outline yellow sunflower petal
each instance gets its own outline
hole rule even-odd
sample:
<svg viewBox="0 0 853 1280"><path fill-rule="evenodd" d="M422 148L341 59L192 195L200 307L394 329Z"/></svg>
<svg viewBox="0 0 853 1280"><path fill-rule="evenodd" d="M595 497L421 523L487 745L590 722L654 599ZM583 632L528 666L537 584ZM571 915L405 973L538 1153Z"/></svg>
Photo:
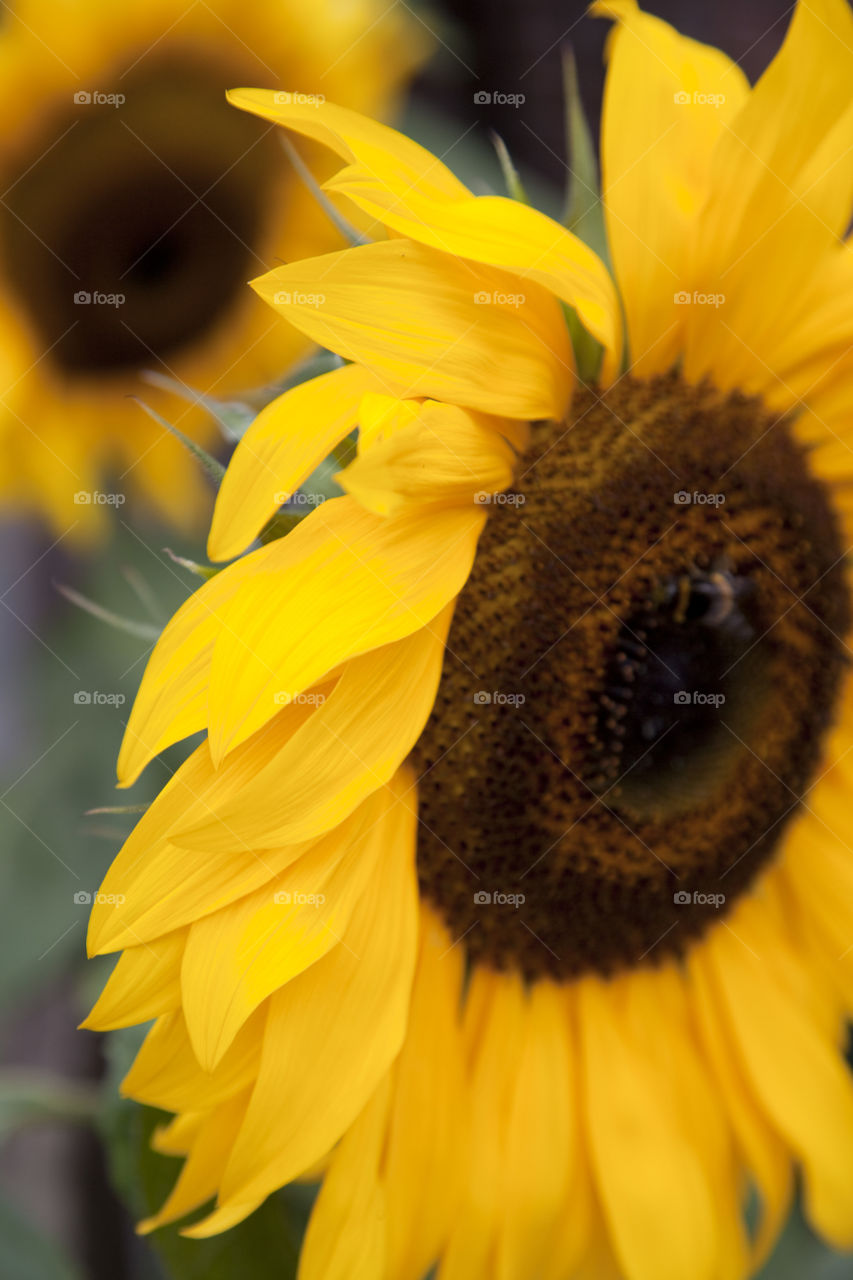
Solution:
<svg viewBox="0 0 853 1280"><path fill-rule="evenodd" d="M542 287L576 310L584 326L605 349L600 380L606 385L617 375L622 355L621 319L614 286L604 264L581 240L538 210L504 197L484 196L451 203L429 201L399 187L391 188L383 178L375 178L361 165L345 170L326 185L407 238L434 249L504 271L515 277L515 292L524 292L526 287Z"/></svg>
<svg viewBox="0 0 853 1280"><path fill-rule="evenodd" d="M365 366L387 382L387 393L407 397L428 396L484 412L520 419L561 418L568 404L573 380L573 358L568 333L557 299L533 281L522 282L508 273L446 255L406 239L394 239L298 262L277 269L251 283L260 295L313 341Z"/></svg>
<svg viewBox="0 0 853 1280"><path fill-rule="evenodd" d="M573 1087L574 1049L570 1039L567 1003L559 986L541 981L531 988L525 1010L521 1056L515 1076L507 1119L505 1208L499 1228L496 1255L496 1275L502 1280L525 1280L543 1270L553 1250L556 1231L566 1210L580 1139L577 1101Z"/></svg>
<svg viewBox="0 0 853 1280"><path fill-rule="evenodd" d="M458 199L469 194L468 189L435 157L412 139L355 111L330 103L293 101L294 94L242 87L228 92L228 99L235 106L297 131L332 149L344 160L352 162L364 151L385 158L401 182L416 184L436 199Z"/></svg>
<svg viewBox="0 0 853 1280"><path fill-rule="evenodd" d="M282 707L344 661L426 627L458 592L469 574L484 518L482 508L448 509L423 517L416 511L385 519L366 512L349 496L325 502L279 544L284 548L310 525L310 554L297 554L306 539L300 539L287 569L247 577L223 614L210 674L209 701L210 750L215 764L272 718Z"/></svg>
<svg viewBox="0 0 853 1280"><path fill-rule="evenodd" d="M168 1155L185 1155L189 1153L209 1113L201 1111L190 1111L177 1114L169 1122L156 1126L151 1139L151 1148L158 1153Z"/></svg>
<svg viewBox="0 0 853 1280"><path fill-rule="evenodd" d="M93 1009L81 1026L87 1029L103 1031L146 1022L180 1007L180 980L181 962L187 937L187 929L179 929L142 945L126 949L120 957Z"/></svg>
<svg viewBox="0 0 853 1280"><path fill-rule="evenodd" d="M334 1154L309 1221L300 1258L299 1280L373 1280L386 1274L386 1234L387 1212L385 1191L379 1173L388 1119L390 1087L386 1079L379 1087L361 1114L345 1135Z"/></svg>
<svg viewBox="0 0 853 1280"><path fill-rule="evenodd" d="M204 1073L193 1054L184 1019L179 1011L159 1018L149 1032L121 1086L124 1095L163 1109L177 1111L196 1109L206 1110L220 1105L252 1084L258 1073L265 1033L267 1011L263 1007L246 1023L215 1070Z"/></svg>
<svg viewBox="0 0 853 1280"><path fill-rule="evenodd" d="M260 1205L265 1197L240 1202L232 1202L218 1209L198 1223L181 1231L181 1235L193 1239L203 1239L229 1230L250 1216Z"/></svg>
<svg viewBox="0 0 853 1280"><path fill-rule="evenodd" d="M245 579L278 558L276 543L258 550L219 573L196 591L181 607L166 626L151 655L127 725L119 756L118 773L120 785L131 786L147 763L168 746L205 727L207 680L214 640L221 626L221 612Z"/></svg>
<svg viewBox="0 0 853 1280"><path fill-rule="evenodd" d="M716 1081L707 1068L691 1016L692 996L680 969L670 964L653 973L648 970L634 974L629 989L631 1022L653 1064L690 1147L698 1154L714 1210L713 1245L709 1271L717 1280L742 1280L750 1268L749 1247L743 1219L741 1169L728 1117L720 1107Z"/></svg>
<svg viewBox="0 0 853 1280"><path fill-rule="evenodd" d="M458 1147L463 1165L461 1198L442 1261L442 1275L448 1280L462 1280L470 1276L494 1275L496 1245L503 1211L506 1165L507 1117L514 1098L514 1085L521 1058L526 996L518 973L497 974L479 969L473 970L465 1015L467 1032L473 1052L466 1099L469 1113L465 1133L459 1136Z"/></svg>
<svg viewBox="0 0 853 1280"><path fill-rule="evenodd" d="M831 1043L786 981L786 942L765 927L760 900L744 900L730 929L715 932L708 950L716 983L744 1070L769 1117L800 1158L804 1168L806 1210L816 1229L839 1248L853 1247L853 1085L836 1043Z"/></svg>
<svg viewBox="0 0 853 1280"><path fill-rule="evenodd" d="M163 1225L173 1222L207 1202L215 1193L244 1115L249 1095L247 1090L230 1098L207 1115L195 1135L178 1178L169 1196L157 1213L139 1223L137 1229L140 1234L147 1234Z"/></svg>
<svg viewBox="0 0 853 1280"><path fill-rule="evenodd" d="M458 1154L465 1121L465 1102L460 1007L464 975L464 954L430 910L422 907L419 955L406 1038L393 1072L393 1096L383 1168L387 1213L387 1273L401 1280L421 1280L438 1256L450 1229L459 1182ZM442 1045L442 1053L433 1055L436 1044Z"/></svg>
<svg viewBox="0 0 853 1280"><path fill-rule="evenodd" d="M796 341L821 344L821 334L813 328L814 300L807 309L802 306L811 273L820 267L822 256L835 249L848 223L853 195L853 172L848 160L853 141L853 107L849 88L853 71L853 14L845 0L811 0L796 6L784 44L720 140L714 156L711 193L699 223L693 254L693 288L725 298L723 306L691 306L686 334L685 370L691 378L710 371L720 384L758 392L774 382L778 349Z"/></svg>
<svg viewBox="0 0 853 1280"><path fill-rule="evenodd" d="M810 916L832 958L841 970L853 966L853 868L848 844L833 834L832 828L803 814L800 828L792 835L784 866L785 875L793 887L795 900ZM849 783L839 794L839 809L846 814Z"/></svg>
<svg viewBox="0 0 853 1280"><path fill-rule="evenodd" d="M175 842L199 850L224 852L234 847L236 834L257 848L271 848L310 840L339 824L368 795L390 780L417 740L432 709L440 676L452 607L448 607L428 626L401 640L349 661L334 690L316 711L254 777L220 809L214 802L196 825L175 826L171 836Z"/></svg>
<svg viewBox="0 0 853 1280"><path fill-rule="evenodd" d="M618 368L621 351L621 326L615 291L605 266L582 241L539 211L503 197L475 197L430 153L390 129L381 129L354 112L321 103L313 113L300 106L275 103L275 95L241 89L230 96L234 104L326 144L351 165L327 186L402 236L454 256L510 272L519 280L539 284L576 309L584 324L607 351L604 374L607 381Z"/></svg>
<svg viewBox="0 0 853 1280"><path fill-rule="evenodd" d="M754 1097L722 1018L719 1004L710 981L705 950L700 947L695 949L690 959L691 998L701 1037L745 1165L760 1197L760 1213L753 1243L753 1267L762 1265L775 1243L787 1217L793 1194L793 1177L787 1146L769 1124Z"/></svg>
<svg viewBox="0 0 853 1280"><path fill-rule="evenodd" d="M417 944L416 887L414 871L415 815L404 795L412 780L404 770L389 792L381 864L374 891L364 897L350 924L345 941L271 998L258 1079L243 1125L221 1184L220 1201L223 1207L252 1200L291 1180L329 1150L361 1111L400 1048L404 1034Z"/></svg>
<svg viewBox="0 0 853 1280"><path fill-rule="evenodd" d="M212 745L217 763L221 758L224 724L213 727L220 707L226 722L234 717L243 723L235 741L242 741L283 707L282 693L297 695L347 657L407 633L428 621L458 592L468 573L484 516L481 511L450 513L428 522L404 516L398 523L372 517L348 497L327 502L304 519L288 536L251 553L205 583L178 611L154 648L130 717L119 757L120 785L129 786L149 761L171 743L203 727L210 716ZM311 619L327 614L323 596L316 593L324 577L342 612L353 597L354 612L329 624L326 644L307 652L323 633L309 632ZM219 683L235 661L244 666L242 685L268 685L261 704L243 708L239 689ZM264 635L255 636L251 620L253 608L265 613ZM281 632L287 616L289 634ZM308 668L319 674L305 679ZM289 653L291 667L282 664ZM376 625L365 631L368 619Z"/></svg>
<svg viewBox="0 0 853 1280"><path fill-rule="evenodd" d="M380 855L387 801L382 791L366 800L362 811L262 888L191 926L181 971L184 1016L196 1056L205 1071L214 1069L239 1029L261 1002L330 951L345 936L351 916Z"/></svg>
<svg viewBox="0 0 853 1280"><path fill-rule="evenodd" d="M241 553L283 502L287 500L337 444L355 427L360 398L368 391L379 389L379 381L361 366L349 365L298 385L268 404L252 423L236 447L218 493L208 543L210 560L228 560Z"/></svg>
<svg viewBox="0 0 853 1280"><path fill-rule="evenodd" d="M594 1174L613 1245L628 1280L682 1280L686 1274L697 1280L711 1280L716 1270L715 1222L710 1190L704 1169L671 1107L671 1099L661 1076L630 1030L625 1014L624 985L631 977L607 983L595 978L584 978L578 986L585 1097Z"/></svg>
<svg viewBox="0 0 853 1280"><path fill-rule="evenodd" d="M171 844L166 834L178 821L191 822L211 810L211 799L218 803L227 797L230 786L237 790L281 747L283 739L277 721L268 730L233 754L222 770L214 770L206 742L182 765L134 829L108 871L92 909L87 944L92 955L142 943L179 928L259 887L297 859L311 843L278 849L255 849L236 834L232 847L224 854L186 850Z"/></svg>
<svg viewBox="0 0 853 1280"><path fill-rule="evenodd" d="M665 369L675 360L690 310L676 299L689 283L690 232L707 192L714 146L748 93L748 83L737 65L718 50L689 39L655 16L641 12L633 0L599 0L590 11L619 21L608 42L609 67L605 87L602 129L603 194L608 240L624 304L630 338L632 371L642 377Z"/></svg>
<svg viewBox="0 0 853 1280"><path fill-rule="evenodd" d="M513 483L516 454L508 441L499 431L500 419L469 413L457 407L427 400L423 405L377 395L368 397L367 413L412 416L399 430L390 430L387 437L362 453L337 477L339 484L365 507L379 515L392 514L411 502L450 504L487 500Z"/></svg>

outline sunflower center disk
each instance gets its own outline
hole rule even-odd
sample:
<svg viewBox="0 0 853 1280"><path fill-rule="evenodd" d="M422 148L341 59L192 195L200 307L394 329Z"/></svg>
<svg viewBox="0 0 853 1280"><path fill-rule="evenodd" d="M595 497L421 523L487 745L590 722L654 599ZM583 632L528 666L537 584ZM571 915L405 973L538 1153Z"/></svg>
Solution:
<svg viewBox="0 0 853 1280"><path fill-rule="evenodd" d="M493 505L471 577L458 601L435 708L413 755L420 777L419 871L422 889L475 962L519 969L529 978L611 972L678 954L728 909L773 852L815 772L840 686L849 609L838 529L823 490L811 477L786 423L770 418L756 401L687 385L674 375L648 382L624 380L601 400L588 391L577 396L570 423L539 425L519 472L518 489Z"/></svg>
<svg viewBox="0 0 853 1280"><path fill-rule="evenodd" d="M82 92L43 126L18 159L0 215L0 240L11 281L51 357L70 375L110 374L149 366L201 340L245 288L245 282L267 265L255 256L271 174L276 173L276 146L258 123L225 103L223 85L240 82L241 67L200 66L190 53L182 60L141 58L138 67L96 91Z"/></svg>

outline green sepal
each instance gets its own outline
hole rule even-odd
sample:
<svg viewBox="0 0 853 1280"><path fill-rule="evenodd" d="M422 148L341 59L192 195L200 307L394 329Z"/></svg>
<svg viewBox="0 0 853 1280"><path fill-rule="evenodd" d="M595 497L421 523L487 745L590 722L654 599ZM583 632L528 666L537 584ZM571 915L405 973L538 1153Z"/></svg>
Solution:
<svg viewBox="0 0 853 1280"><path fill-rule="evenodd" d="M131 396L149 416L177 439L193 456L201 465L205 472L218 488L225 473L225 467L219 461L150 406L138 397Z"/></svg>
<svg viewBox="0 0 853 1280"><path fill-rule="evenodd" d="M497 132L492 132L491 137L501 168L508 195L514 200L525 205L530 205L530 200L503 138Z"/></svg>
<svg viewBox="0 0 853 1280"><path fill-rule="evenodd" d="M566 49L563 60L564 93L566 108L566 125L570 180L567 193L563 224L586 244L609 266L609 258L600 192L600 181L593 137L580 99L575 59L572 49Z"/></svg>
<svg viewBox="0 0 853 1280"><path fill-rule="evenodd" d="M128 618L107 609L70 587L56 582L55 586L58 592L72 604L113 628L147 641L156 641L162 632L162 627Z"/></svg>

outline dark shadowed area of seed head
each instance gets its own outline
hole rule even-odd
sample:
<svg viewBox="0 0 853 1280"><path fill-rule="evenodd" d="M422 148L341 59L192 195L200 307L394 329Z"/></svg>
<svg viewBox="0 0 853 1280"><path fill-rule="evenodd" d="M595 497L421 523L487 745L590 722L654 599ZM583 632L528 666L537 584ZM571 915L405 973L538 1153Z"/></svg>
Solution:
<svg viewBox="0 0 853 1280"><path fill-rule="evenodd" d="M840 536L829 501L786 423L767 415L756 401L689 386L673 374L647 383L625 379L601 400L589 390L578 395L570 423L537 425L511 500L493 504L471 576L458 601L434 712L412 756L420 778L418 867L422 890L476 963L519 970L529 979L604 974L680 954L726 913L777 848L818 766L840 687L849 614Z"/></svg>

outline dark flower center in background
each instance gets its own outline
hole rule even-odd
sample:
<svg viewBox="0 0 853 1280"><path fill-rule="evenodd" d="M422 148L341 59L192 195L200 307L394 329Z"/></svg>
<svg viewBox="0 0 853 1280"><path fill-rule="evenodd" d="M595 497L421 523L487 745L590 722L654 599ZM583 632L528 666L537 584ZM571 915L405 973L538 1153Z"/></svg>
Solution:
<svg viewBox="0 0 853 1280"><path fill-rule="evenodd" d="M495 502L455 615L434 712L413 754L420 781L419 871L422 889L475 962L563 979L594 971L605 974L679 953L729 909L774 850L814 776L841 682L849 607L838 528L823 489L812 477L786 423L769 417L757 401L693 387L672 375L646 383L625 379L601 400L588 390L577 395L570 423L538 425L515 490Z"/></svg>
<svg viewBox="0 0 853 1280"><path fill-rule="evenodd" d="M110 85L76 95L91 100L70 102L18 157L18 171L5 174L5 206L0 211L3 267L53 361L71 375L119 373L169 359L205 336L244 291L248 280L270 266L256 255L271 181L282 161L266 126L226 104L223 86L246 79L244 67L203 66L189 56L152 61L151 57Z"/></svg>

